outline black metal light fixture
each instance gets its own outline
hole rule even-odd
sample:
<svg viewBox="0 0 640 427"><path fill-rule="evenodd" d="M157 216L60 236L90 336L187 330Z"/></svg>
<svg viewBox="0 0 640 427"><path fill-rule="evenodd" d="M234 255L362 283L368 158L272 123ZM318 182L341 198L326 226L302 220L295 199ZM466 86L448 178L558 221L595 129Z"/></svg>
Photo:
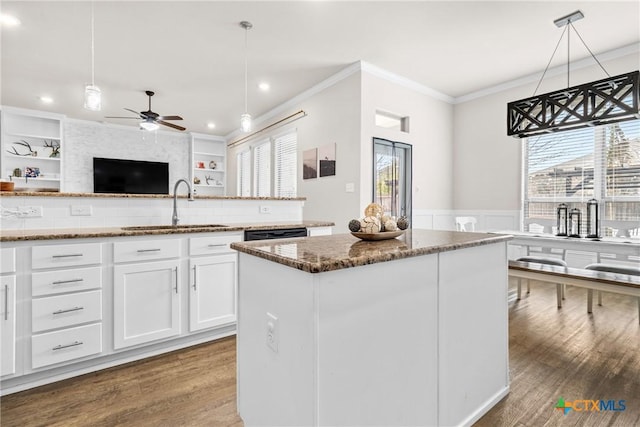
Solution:
<svg viewBox="0 0 640 427"><path fill-rule="evenodd" d="M582 224L581 215L581 211L577 208L573 208L569 213L569 229L568 231L569 237L581 237L580 234Z"/></svg>
<svg viewBox="0 0 640 427"><path fill-rule="evenodd" d="M557 209L557 229L556 236L567 236L568 214L568 206L562 202Z"/></svg>
<svg viewBox="0 0 640 427"><path fill-rule="evenodd" d="M573 25L573 22L584 18L583 12L577 11L554 21L556 26L565 28L534 92L534 96L508 103L507 135L522 138L552 132L586 127L631 120L640 118L640 89L639 80L640 70L611 77L591 51ZM570 87L570 30L573 29L588 51L608 77L604 79L576 86ZM540 95L535 95L551 63L565 32L567 33L567 88Z"/></svg>
<svg viewBox="0 0 640 427"><path fill-rule="evenodd" d="M590 199L587 203L587 213L586 211L587 218L587 223L586 238L598 238L600 233L599 232L600 225L599 222L599 208L598 203L596 199Z"/></svg>

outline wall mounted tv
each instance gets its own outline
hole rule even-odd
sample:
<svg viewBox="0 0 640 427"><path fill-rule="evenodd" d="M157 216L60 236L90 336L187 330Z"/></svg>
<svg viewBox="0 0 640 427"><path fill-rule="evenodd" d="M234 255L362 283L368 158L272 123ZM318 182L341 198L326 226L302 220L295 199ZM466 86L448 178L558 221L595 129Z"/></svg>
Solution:
<svg viewBox="0 0 640 427"><path fill-rule="evenodd" d="M93 175L94 193L154 194L169 194L169 163L132 160L103 158L93 158Z"/></svg>

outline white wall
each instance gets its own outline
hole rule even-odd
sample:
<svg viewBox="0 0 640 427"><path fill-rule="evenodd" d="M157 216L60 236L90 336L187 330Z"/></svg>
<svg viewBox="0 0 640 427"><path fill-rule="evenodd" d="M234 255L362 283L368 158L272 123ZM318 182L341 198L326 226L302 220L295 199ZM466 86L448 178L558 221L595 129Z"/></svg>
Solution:
<svg viewBox="0 0 640 427"><path fill-rule="evenodd" d="M361 167L360 148L360 73L355 73L291 107L288 111L284 111L278 117L284 117L303 109L308 115L285 128L277 129L275 133L281 132L288 128L296 128L298 133L298 166L297 196L306 198L304 209L304 219L312 220L316 219L336 222L336 233L346 232L349 219L360 216L359 200ZM315 148L336 143L336 176L302 180L302 154L306 149ZM228 152L227 168L228 172L227 194L236 194L236 154L250 146L251 141L232 147ZM345 190L346 183L355 183L355 192L349 194ZM264 134L251 142L258 142L269 134Z"/></svg>
<svg viewBox="0 0 640 427"><path fill-rule="evenodd" d="M172 185L177 179L184 178L189 179L190 151L190 134L164 131L150 132L140 130L133 126L126 126L110 125L82 120L66 119L64 126L64 138L63 142L64 158L64 179L62 191L89 193L93 193L93 157L100 157L163 162L169 162L169 178L170 188L168 192L172 193Z"/></svg>
<svg viewBox="0 0 640 427"><path fill-rule="evenodd" d="M522 140L506 136L507 103L534 95L537 80L530 83L455 105L453 118L454 134L453 143L454 175L453 202L454 209L467 211L482 210L512 211L521 209ZM638 70L640 57L637 52L602 63L611 76ZM571 86L605 78L604 72L594 62L594 65L571 72ZM566 73L552 77L545 77L537 93L541 94L566 87Z"/></svg>
<svg viewBox="0 0 640 427"><path fill-rule="evenodd" d="M412 196L414 213L424 210L452 209L453 177L452 158L453 130L452 126L453 114L453 106L449 103L440 100L380 77L364 72L362 76L362 102L361 169L361 178L360 211L357 216L362 215L362 211L372 199L372 151L373 137L411 144L413 157ZM395 131L375 126L375 110L381 110L410 118L409 132Z"/></svg>

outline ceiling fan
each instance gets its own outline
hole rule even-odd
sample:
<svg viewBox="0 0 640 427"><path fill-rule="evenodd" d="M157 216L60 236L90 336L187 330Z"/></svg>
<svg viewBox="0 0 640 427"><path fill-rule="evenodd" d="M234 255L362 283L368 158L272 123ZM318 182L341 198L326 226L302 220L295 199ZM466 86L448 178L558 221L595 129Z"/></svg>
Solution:
<svg viewBox="0 0 640 427"><path fill-rule="evenodd" d="M140 112L127 108L123 108L137 115L139 117L124 117L108 116L105 118L128 119L143 120L140 124L140 128L150 131L157 130L160 124L177 130L183 131L187 128L171 123L165 121L168 120L183 120L183 118L177 115L165 116L161 116L151 110L151 97L156 93L147 90L145 92L149 99L149 103L148 110Z"/></svg>

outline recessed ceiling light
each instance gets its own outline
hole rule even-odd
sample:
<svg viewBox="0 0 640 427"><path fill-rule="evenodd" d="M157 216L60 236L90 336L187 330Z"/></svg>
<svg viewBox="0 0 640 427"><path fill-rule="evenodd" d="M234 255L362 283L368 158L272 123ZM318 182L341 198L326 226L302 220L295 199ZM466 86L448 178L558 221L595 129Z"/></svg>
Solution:
<svg viewBox="0 0 640 427"><path fill-rule="evenodd" d="M268 91L270 89L270 85L268 83L264 82L262 83L260 83L258 87L259 87L260 90L264 91Z"/></svg>
<svg viewBox="0 0 640 427"><path fill-rule="evenodd" d="M53 103L53 98L49 96L42 96L39 98L42 103L49 104Z"/></svg>
<svg viewBox="0 0 640 427"><path fill-rule="evenodd" d="M5 14L0 14L0 24L4 26L11 27L17 26L21 23L19 19L11 15Z"/></svg>
<svg viewBox="0 0 640 427"><path fill-rule="evenodd" d="M214 124L216 123L210 122L208 124L207 122L207 127L210 129L214 129L216 125Z"/></svg>

